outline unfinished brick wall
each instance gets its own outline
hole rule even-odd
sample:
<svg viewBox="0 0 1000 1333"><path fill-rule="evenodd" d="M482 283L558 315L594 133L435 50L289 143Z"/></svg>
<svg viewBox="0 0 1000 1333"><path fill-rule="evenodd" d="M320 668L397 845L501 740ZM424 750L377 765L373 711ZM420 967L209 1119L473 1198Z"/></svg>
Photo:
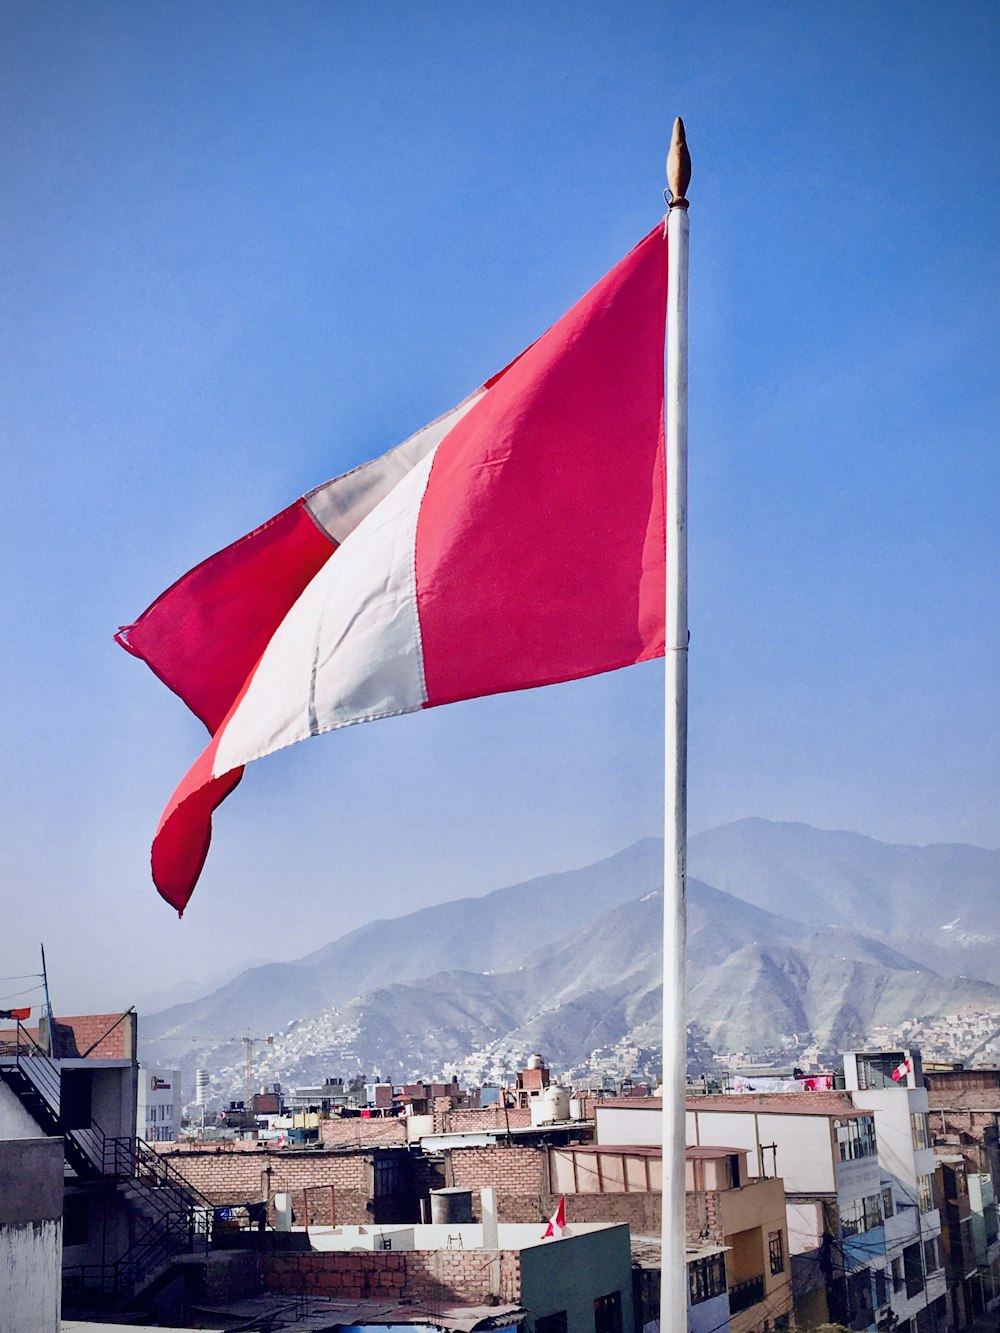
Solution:
<svg viewBox="0 0 1000 1333"><path fill-rule="evenodd" d="M445 1132L459 1133L482 1132L530 1127L531 1121L530 1108L508 1108L506 1114L502 1106L495 1105L479 1108L464 1108L451 1110Z"/></svg>
<svg viewBox="0 0 1000 1333"><path fill-rule="evenodd" d="M52 1021L52 1054L59 1058L82 1058L84 1054L93 1059L134 1059L136 1050L136 1014L100 1014L68 1017L54 1017ZM16 1028L1 1028L0 1043L16 1042ZM34 1041L39 1042L39 1027L24 1025L24 1029ZM40 1044L45 1045L44 1034Z"/></svg>
<svg viewBox="0 0 1000 1333"><path fill-rule="evenodd" d="M331 1207L337 1224L361 1224L373 1221L372 1178L372 1154L363 1153L310 1151L299 1153L259 1146L234 1152L206 1145L205 1149L163 1153L186 1179L217 1206L265 1200L270 1203L273 1223L273 1195L290 1192L297 1222L331 1223ZM333 1187L333 1204L329 1187Z"/></svg>
<svg viewBox="0 0 1000 1333"><path fill-rule="evenodd" d="M567 1223L578 1222L629 1223L633 1234L647 1236L660 1234L662 1214L662 1197L660 1193L631 1192L627 1193L599 1193L569 1194L565 1196ZM558 1196L550 1196L546 1215L550 1217L558 1202Z"/></svg>
<svg viewBox="0 0 1000 1333"><path fill-rule="evenodd" d="M324 1146L354 1146L363 1147L381 1145L406 1145L406 1118L372 1118L366 1119L358 1117L345 1119L336 1118L320 1120L320 1138Z"/></svg>
<svg viewBox="0 0 1000 1333"><path fill-rule="evenodd" d="M484 1250L448 1250L401 1252L333 1252L292 1255L264 1255L263 1272L265 1286L275 1290L350 1299L377 1299L486 1304L489 1300L490 1254ZM517 1251L500 1251L500 1301L517 1303L521 1296L519 1255Z"/></svg>
<svg viewBox="0 0 1000 1333"><path fill-rule="evenodd" d="M975 1109L967 1108L951 1109L932 1107L929 1113L929 1125L932 1142L951 1143L964 1157L972 1171L991 1171L995 1176L1000 1175L1000 1146L997 1135L998 1112L993 1109Z"/></svg>
<svg viewBox="0 0 1000 1333"><path fill-rule="evenodd" d="M689 1241L706 1240L713 1244L722 1244L723 1240L718 1209L718 1193L714 1191L688 1190L685 1197L686 1209L686 1234ZM656 1193L655 1198L660 1199L660 1195Z"/></svg>
<svg viewBox="0 0 1000 1333"><path fill-rule="evenodd" d="M450 1186L472 1189L473 1219L481 1221L481 1204L479 1192L484 1186L497 1189L498 1217L503 1222L532 1222L545 1215L544 1206L548 1199L546 1150L522 1145L497 1145L488 1147L449 1149L446 1174Z"/></svg>

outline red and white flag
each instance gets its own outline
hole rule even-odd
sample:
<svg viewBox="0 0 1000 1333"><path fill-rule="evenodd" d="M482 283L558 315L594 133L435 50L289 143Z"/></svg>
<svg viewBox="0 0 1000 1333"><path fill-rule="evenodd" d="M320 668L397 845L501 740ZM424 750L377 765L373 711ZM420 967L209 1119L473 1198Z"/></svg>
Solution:
<svg viewBox="0 0 1000 1333"><path fill-rule="evenodd" d="M663 655L665 594L664 367L666 240L660 225L544 335L461 404L382 457L320 487L182 577L116 638L181 697L208 728L213 738L175 791L161 819L152 848L153 878L162 897L183 912L208 854L212 812L239 782L247 763L305 738L348 725L469 698L572 680Z"/></svg>
<svg viewBox="0 0 1000 1333"><path fill-rule="evenodd" d="M912 1069L912 1064L910 1058L906 1057L892 1072L892 1078L894 1082L900 1082Z"/></svg>
<svg viewBox="0 0 1000 1333"><path fill-rule="evenodd" d="M557 1238L561 1237L567 1228L565 1208L565 1196L561 1196L558 1204L548 1223L546 1228L542 1235L542 1239L553 1237Z"/></svg>

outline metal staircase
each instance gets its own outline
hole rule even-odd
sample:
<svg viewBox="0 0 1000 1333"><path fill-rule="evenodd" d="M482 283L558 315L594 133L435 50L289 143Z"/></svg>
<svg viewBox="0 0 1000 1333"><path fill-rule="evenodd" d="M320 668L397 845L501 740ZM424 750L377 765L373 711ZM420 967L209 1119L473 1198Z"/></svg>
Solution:
<svg viewBox="0 0 1000 1333"><path fill-rule="evenodd" d="M212 1203L148 1143L136 1137L108 1137L95 1121L82 1128L68 1127L61 1109L61 1076L59 1067L18 1022L16 1041L0 1049L0 1081L7 1085L46 1135L63 1139L66 1163L81 1181L101 1181L121 1187L133 1215L140 1220L137 1236L126 1252L114 1262L65 1269L64 1278L70 1288L93 1290L128 1298L156 1279L177 1256L209 1251L214 1210Z"/></svg>

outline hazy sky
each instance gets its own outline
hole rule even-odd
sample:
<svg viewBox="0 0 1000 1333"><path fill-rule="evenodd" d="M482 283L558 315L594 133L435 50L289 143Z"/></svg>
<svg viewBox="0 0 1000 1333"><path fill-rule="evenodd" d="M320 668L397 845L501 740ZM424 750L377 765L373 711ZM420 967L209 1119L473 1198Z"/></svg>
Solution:
<svg viewBox="0 0 1000 1333"><path fill-rule="evenodd" d="M148 847L163 804L204 741L201 726L111 635L184 570L320 482L381 452L465 396L554 320L662 216L663 161L674 114L685 116L691 147L691 828L751 815L848 828L892 841L1000 843L998 370L998 27L993 4L645 3L223 3L9 0L0 9L0 174L2 525L6 626L2 649L4 977L33 972L45 941L56 1010L124 1009L139 996L254 958L298 956L368 919L590 861L660 828L662 666L424 713L326 736L256 764L218 817L210 863L182 923L153 892ZM2 982L0 1005L22 985Z"/></svg>

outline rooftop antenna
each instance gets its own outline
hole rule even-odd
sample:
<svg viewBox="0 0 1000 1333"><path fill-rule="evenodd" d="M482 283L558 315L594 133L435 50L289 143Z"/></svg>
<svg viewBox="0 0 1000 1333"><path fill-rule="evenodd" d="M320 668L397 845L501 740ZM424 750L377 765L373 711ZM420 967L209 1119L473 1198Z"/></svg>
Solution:
<svg viewBox="0 0 1000 1333"><path fill-rule="evenodd" d="M47 1034L47 1041L43 1044L47 1045L48 1053L52 1054L53 1047L52 1026L52 1011L49 990L44 944L40 944L42 971L42 975L44 987L45 1001L43 1017L45 1021L44 1027ZM42 1037L43 1024L39 1023L39 1037Z"/></svg>

